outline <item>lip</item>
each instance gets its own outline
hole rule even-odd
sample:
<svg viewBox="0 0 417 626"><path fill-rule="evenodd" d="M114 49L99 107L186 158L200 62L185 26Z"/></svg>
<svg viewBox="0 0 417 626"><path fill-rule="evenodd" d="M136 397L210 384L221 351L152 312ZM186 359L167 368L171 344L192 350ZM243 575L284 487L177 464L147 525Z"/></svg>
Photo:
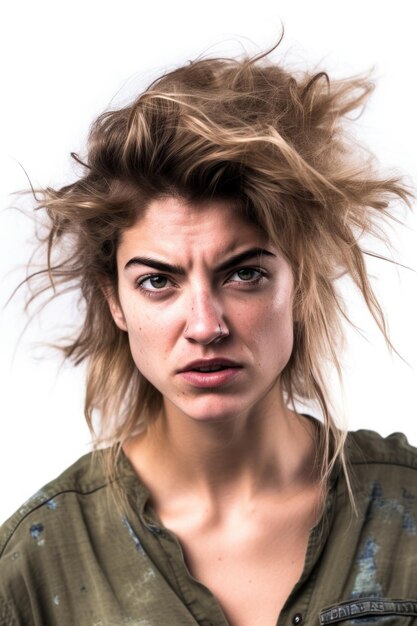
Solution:
<svg viewBox="0 0 417 626"><path fill-rule="evenodd" d="M179 373L188 372L186 371L194 370L198 368L214 366L221 366L227 368L239 368L243 367L237 362L233 360L227 358L221 357L214 357L216 358L204 359L200 359L192 361L187 364L177 372Z"/></svg>
<svg viewBox="0 0 417 626"><path fill-rule="evenodd" d="M242 370L242 365L236 362L226 358L219 357L211 359L201 359L190 362L185 367L178 371L178 374L190 384L195 387L204 388L215 388L220 387L230 382L237 377ZM203 367L216 366L224 366L225 369L211 372L201 372L195 371L195 368Z"/></svg>

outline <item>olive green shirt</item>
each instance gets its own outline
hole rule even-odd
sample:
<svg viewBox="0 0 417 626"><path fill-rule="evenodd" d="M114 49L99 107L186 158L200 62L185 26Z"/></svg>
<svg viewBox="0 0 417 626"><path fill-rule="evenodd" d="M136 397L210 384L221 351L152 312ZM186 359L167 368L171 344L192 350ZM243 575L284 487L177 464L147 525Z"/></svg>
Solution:
<svg viewBox="0 0 417 626"><path fill-rule="evenodd" d="M4 525L0 534L0 625L73 626L227 626L227 621L215 596L191 575L186 566L180 544L172 532L163 527L151 510L148 491L140 482L125 456L119 460L119 482L128 495L124 511L114 505L109 484L99 463L86 455L22 506ZM357 516L352 511L343 472L335 472L323 515L310 534L303 572L277 619L277 625L319 626L329 624L417 625L417 450L408 445L404 435L395 434L385 439L370 431L360 431L348 435L347 449L357 507Z"/></svg>

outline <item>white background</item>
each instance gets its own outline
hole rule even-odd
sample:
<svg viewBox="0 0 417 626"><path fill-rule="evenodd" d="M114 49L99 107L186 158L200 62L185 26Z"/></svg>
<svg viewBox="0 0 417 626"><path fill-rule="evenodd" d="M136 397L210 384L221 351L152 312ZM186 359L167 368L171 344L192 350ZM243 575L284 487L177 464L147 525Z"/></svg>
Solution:
<svg viewBox="0 0 417 626"><path fill-rule="evenodd" d="M124 103L159 74L199 55L236 55L245 49L252 54L276 42L283 22L286 32L284 44L275 55L299 67L319 65L336 77L374 69L378 87L364 116L357 125L357 134L378 154L381 164L407 173L410 180L417 179L416 149L417 133L415 61L417 57L414 2L298 0L244 2L233 0L212 0L208 3L181 0L147 3L131 0L62 2L9 0L2 4L0 47L1 69L0 240L1 260L0 307L24 273L23 268L31 252L32 221L10 207L31 205L16 199L10 192L28 187L20 162L35 186L60 185L72 178L69 151L82 152L90 122L113 102ZM6 518L19 504L88 449L89 435L83 421L84 368L62 367L54 353L35 345L54 338L54 330L76 321L77 312L70 298L55 305L38 321L34 321L17 344L26 323L21 293L2 312L0 343L0 494L0 521ZM417 274L407 270L399 271L380 261L370 265L375 287L386 309L394 344L408 364L390 356L364 312L362 303L347 289L349 308L367 338L349 330L345 366L345 391L339 402L353 428L372 428L384 434L401 430L417 445L416 405L417 303ZM396 259L417 270L416 216L405 212L406 228L397 228L393 239Z"/></svg>

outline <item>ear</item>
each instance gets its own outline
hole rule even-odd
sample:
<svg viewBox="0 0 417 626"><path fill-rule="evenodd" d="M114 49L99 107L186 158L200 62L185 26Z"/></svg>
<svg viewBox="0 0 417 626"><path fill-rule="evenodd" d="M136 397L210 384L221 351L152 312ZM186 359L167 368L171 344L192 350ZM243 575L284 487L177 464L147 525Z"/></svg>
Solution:
<svg viewBox="0 0 417 626"><path fill-rule="evenodd" d="M106 284L101 286L102 291L106 299L111 314L115 323L119 329L127 332L127 326L125 317L117 294L114 289L113 285Z"/></svg>

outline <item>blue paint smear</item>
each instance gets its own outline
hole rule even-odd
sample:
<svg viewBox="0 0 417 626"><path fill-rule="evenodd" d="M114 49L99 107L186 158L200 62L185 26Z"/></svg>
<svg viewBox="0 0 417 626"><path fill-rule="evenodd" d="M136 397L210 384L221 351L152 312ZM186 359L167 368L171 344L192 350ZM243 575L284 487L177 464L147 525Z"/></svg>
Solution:
<svg viewBox="0 0 417 626"><path fill-rule="evenodd" d="M55 500L49 494L42 490L40 490L34 494L27 500L24 503L19 510L22 515L27 512L28 507L33 508L34 506L46 504L49 509L55 510L58 506Z"/></svg>
<svg viewBox="0 0 417 626"><path fill-rule="evenodd" d="M381 584L376 581L377 571L375 558L379 548L378 544L371 538L368 538L357 558L357 564L358 570L350 597L352 599L358 599L366 597L378 598L382 596ZM383 621L381 616L374 617L368 616L367 623ZM363 624L363 619L353 619L348 622L351 624Z"/></svg>
<svg viewBox="0 0 417 626"><path fill-rule="evenodd" d="M384 496L382 487L378 481L374 481L370 498L372 505L371 511L377 509L383 514L383 522L388 523L392 521L393 517L397 515L401 517L402 523L402 529L408 534L417 534L417 524L413 512L415 496L404 488L401 491L401 495L398 499L386 498Z"/></svg>
<svg viewBox="0 0 417 626"><path fill-rule="evenodd" d="M370 537L366 540L362 549L357 558L357 564L358 570L350 597L353 599L364 597L372 597L377 598L382 596L382 591L381 586L377 579L376 555L379 549L378 544Z"/></svg>
<svg viewBox="0 0 417 626"><path fill-rule="evenodd" d="M405 531L409 534L417 534L417 526L416 521L414 517L413 511L414 507L415 496L413 495L404 488L402 490L402 497L404 504L404 509L403 522L402 526Z"/></svg>
<svg viewBox="0 0 417 626"><path fill-rule="evenodd" d="M371 496L371 501L374 502L379 502L383 497L383 492L382 487L379 482L380 481L374 481Z"/></svg>
<svg viewBox="0 0 417 626"><path fill-rule="evenodd" d="M31 526L30 531L31 536L36 542L38 546L42 546L45 544L45 540L42 533L43 533L44 527L41 523L39 523Z"/></svg>
<svg viewBox="0 0 417 626"><path fill-rule="evenodd" d="M33 524L30 529L30 533L33 539L38 540L40 537L44 529L44 526L41 524Z"/></svg>
<svg viewBox="0 0 417 626"><path fill-rule="evenodd" d="M363 549L358 558L362 562L367 562L372 560L373 561L375 555L378 550L378 547L376 543L371 539L367 539L367 540ZM375 569L375 566L373 566L373 569Z"/></svg>
<svg viewBox="0 0 417 626"><path fill-rule="evenodd" d="M141 543L139 539L133 529L127 517L123 517L122 520L123 525L127 528L128 532L134 543L137 551L141 552L142 554L146 554Z"/></svg>

